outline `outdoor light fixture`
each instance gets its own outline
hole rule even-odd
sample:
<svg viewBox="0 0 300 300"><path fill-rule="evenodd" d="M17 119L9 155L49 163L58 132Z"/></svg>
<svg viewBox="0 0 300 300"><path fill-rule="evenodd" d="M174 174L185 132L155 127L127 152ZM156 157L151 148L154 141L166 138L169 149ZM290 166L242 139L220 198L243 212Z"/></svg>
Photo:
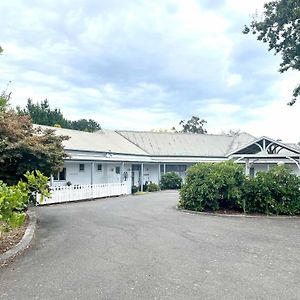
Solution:
<svg viewBox="0 0 300 300"><path fill-rule="evenodd" d="M108 158L113 156L113 154L112 154L110 149L109 149L106 154L107 159Z"/></svg>

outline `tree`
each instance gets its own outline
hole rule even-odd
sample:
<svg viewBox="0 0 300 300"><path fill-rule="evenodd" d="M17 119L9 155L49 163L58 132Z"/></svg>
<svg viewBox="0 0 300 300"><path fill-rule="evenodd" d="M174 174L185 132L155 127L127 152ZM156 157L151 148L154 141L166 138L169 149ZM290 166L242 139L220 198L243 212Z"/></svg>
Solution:
<svg viewBox="0 0 300 300"><path fill-rule="evenodd" d="M293 70L300 70L300 0L274 0L264 4L264 10L261 19L256 16L254 16L250 26L245 26L243 33L247 34L251 32L257 36L257 39L269 45L269 51L273 50L276 54L280 53L282 56L282 60L279 71L282 73L290 69ZM292 100L288 104L292 106L300 95L300 84L294 88Z"/></svg>
<svg viewBox="0 0 300 300"><path fill-rule="evenodd" d="M26 116L26 115L30 116L33 123L36 124L51 126L54 126L54 124L58 124L62 127L68 128L70 122L67 121L64 117L60 110L56 108L53 111L50 107L48 100L46 99L40 103L33 103L31 99L28 99L27 102L25 109L21 109L20 107L17 107L17 111L19 115L21 115Z"/></svg>
<svg viewBox="0 0 300 300"><path fill-rule="evenodd" d="M208 122L203 119L198 118L200 117L192 116L188 121L182 120L178 124L182 126L182 130L180 132L188 133L192 133L203 134L207 133L206 129L203 128L204 124Z"/></svg>
<svg viewBox="0 0 300 300"><path fill-rule="evenodd" d="M66 120L59 108L51 109L48 100L46 99L40 103L33 103L31 99L28 99L25 109L21 109L20 107L17 107L17 111L19 115L24 116L26 115L31 117L33 123L35 124L51 126L59 127L78 130L92 132L96 131L101 129L100 125L95 121L91 119L87 120L86 119L82 119L75 121Z"/></svg>
<svg viewBox="0 0 300 300"><path fill-rule="evenodd" d="M101 129L100 125L95 121L91 119L79 119L81 120L71 121L71 128L77 130L90 132L94 132Z"/></svg>
<svg viewBox="0 0 300 300"><path fill-rule="evenodd" d="M49 176L57 172L62 168L64 160L66 156L62 142L69 137L55 135L53 130L43 130L40 128L34 128L29 116L21 116L10 110L6 110L1 112L0 113L0 180L1 180L9 184L15 184L27 171L40 170L44 175Z"/></svg>

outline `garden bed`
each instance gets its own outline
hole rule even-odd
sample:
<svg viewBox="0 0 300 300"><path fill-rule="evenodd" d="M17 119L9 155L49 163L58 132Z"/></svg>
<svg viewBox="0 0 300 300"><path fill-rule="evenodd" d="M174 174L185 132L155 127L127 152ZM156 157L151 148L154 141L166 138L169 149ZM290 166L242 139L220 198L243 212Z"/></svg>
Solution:
<svg viewBox="0 0 300 300"><path fill-rule="evenodd" d="M20 227L12 229L9 231L0 233L0 255L6 252L12 248L19 243L22 238L23 237L27 227L28 226L29 218L27 215L26 218L24 222Z"/></svg>

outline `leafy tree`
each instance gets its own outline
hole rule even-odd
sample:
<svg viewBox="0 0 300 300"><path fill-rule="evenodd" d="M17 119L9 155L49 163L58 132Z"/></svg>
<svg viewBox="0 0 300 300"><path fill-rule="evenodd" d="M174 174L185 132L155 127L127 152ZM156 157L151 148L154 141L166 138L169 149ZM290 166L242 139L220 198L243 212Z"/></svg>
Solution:
<svg viewBox="0 0 300 300"><path fill-rule="evenodd" d="M192 133L203 134L207 133L206 129L203 128L204 124L208 122L203 119L200 119L200 118L196 116L192 116L188 121L182 120L178 124L182 126L182 130L180 132L188 133Z"/></svg>
<svg viewBox="0 0 300 300"><path fill-rule="evenodd" d="M51 109L48 100L46 99L40 103L33 103L31 99L28 99L25 109L21 109L20 107L17 107L17 111L19 115L24 116L26 115L31 117L33 123L36 124L51 126L59 127L78 130L92 132L96 131L101 129L100 125L95 121L91 119L87 120L85 119L81 119L76 121L72 121L65 119L62 113L59 108Z"/></svg>
<svg viewBox="0 0 300 300"><path fill-rule="evenodd" d="M43 130L40 128L33 128L33 127L30 117L17 115L13 110L0 112L0 180L1 180L9 184L15 184L27 171L40 170L44 175L48 176L60 170L63 165L63 161L66 156L63 147L62 142L69 137L55 135L53 130Z"/></svg>
<svg viewBox="0 0 300 300"><path fill-rule="evenodd" d="M77 130L83 131L94 132L101 129L100 125L95 121L91 119L79 119L81 120L71 121L71 128Z"/></svg>
<svg viewBox="0 0 300 300"><path fill-rule="evenodd" d="M13 110L9 110L9 101L12 94L5 91L0 94L0 182L3 181L9 184L14 184L25 175L32 188L37 189L42 186L35 185L35 176L27 171L40 170L35 172L39 179L43 178L42 171L47 177L63 168L62 167L66 156L62 142L69 137L55 135L53 130L43 130L40 128L34 128L32 123L30 117L16 114ZM3 51L0 45L0 55ZM0 194L0 199L5 200ZM39 181L40 185L43 182Z"/></svg>
<svg viewBox="0 0 300 300"><path fill-rule="evenodd" d="M53 111L50 107L48 100L46 99L40 103L38 103L34 104L31 99L28 99L25 109L20 109L20 107L17 107L17 111L19 115L24 115L22 116L29 115L31 118L33 123L36 124L52 126L55 124L59 124L62 127L68 128L70 124L69 123L63 116L63 115L60 110L56 108Z"/></svg>
<svg viewBox="0 0 300 300"><path fill-rule="evenodd" d="M250 32L257 35L257 39L269 45L269 51L273 50L277 55L279 52L282 56L282 60L279 71L282 73L290 69L293 70L300 70L300 0L274 0L264 4L264 9L262 17L259 19L256 15L253 19L250 25L245 27L243 33L247 34ZM300 84L296 86L293 92L293 97L289 104L289 105L293 105L300 94Z"/></svg>

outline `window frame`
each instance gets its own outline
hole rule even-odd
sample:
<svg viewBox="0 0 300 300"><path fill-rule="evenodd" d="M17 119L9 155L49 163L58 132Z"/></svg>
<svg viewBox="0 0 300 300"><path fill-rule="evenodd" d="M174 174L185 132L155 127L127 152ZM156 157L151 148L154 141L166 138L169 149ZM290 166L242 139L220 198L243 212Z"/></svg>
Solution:
<svg viewBox="0 0 300 300"><path fill-rule="evenodd" d="M66 174L67 170L66 167L63 167L62 171L57 172L55 175L51 175L53 176L53 180L56 181L66 181ZM63 174L64 174L64 176L60 176ZM61 177L64 177L62 180Z"/></svg>

